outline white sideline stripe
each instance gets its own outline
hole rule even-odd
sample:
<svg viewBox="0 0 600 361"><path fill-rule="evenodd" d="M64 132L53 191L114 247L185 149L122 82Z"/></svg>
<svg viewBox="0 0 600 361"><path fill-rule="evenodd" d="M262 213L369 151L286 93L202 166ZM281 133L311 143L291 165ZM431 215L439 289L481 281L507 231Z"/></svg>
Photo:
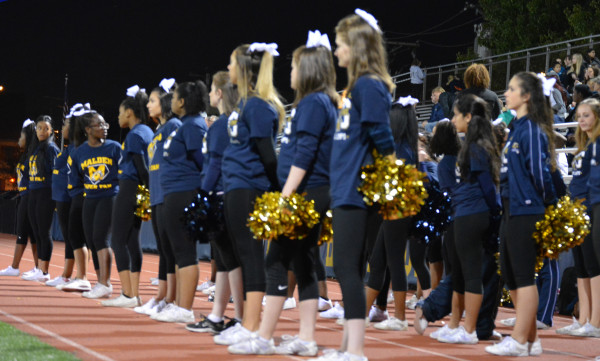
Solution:
<svg viewBox="0 0 600 361"><path fill-rule="evenodd" d="M113 359L98 353L92 350L73 341L63 337L53 332L31 323L25 320L1 310L0 309L0 314L1 314L17 322L25 325L31 328L47 335L55 339L73 347L88 354L97 358L104 361L115 361Z"/></svg>

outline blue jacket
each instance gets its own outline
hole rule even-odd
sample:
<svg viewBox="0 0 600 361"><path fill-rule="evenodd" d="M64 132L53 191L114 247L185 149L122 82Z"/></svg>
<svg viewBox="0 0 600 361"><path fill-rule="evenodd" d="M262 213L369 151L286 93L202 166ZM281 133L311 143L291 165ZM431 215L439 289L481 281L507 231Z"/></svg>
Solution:
<svg viewBox="0 0 600 361"><path fill-rule="evenodd" d="M431 113L431 115L428 121L428 123L433 123L445 118L445 115L441 104L440 103L436 103L433 107Z"/></svg>
<svg viewBox="0 0 600 361"><path fill-rule="evenodd" d="M600 203L600 146L600 137L595 142L588 147L588 152L592 151L591 152L590 168L590 172L587 184L589 188L589 193L590 203L593 205Z"/></svg>

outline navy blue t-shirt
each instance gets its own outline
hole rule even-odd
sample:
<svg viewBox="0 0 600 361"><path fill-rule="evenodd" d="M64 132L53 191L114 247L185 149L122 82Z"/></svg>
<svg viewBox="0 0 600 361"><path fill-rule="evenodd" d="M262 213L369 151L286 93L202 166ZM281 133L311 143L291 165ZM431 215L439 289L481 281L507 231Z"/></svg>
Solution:
<svg viewBox="0 0 600 361"><path fill-rule="evenodd" d="M39 151L41 146L38 146L29 159L29 189L31 190L51 187L52 175L54 161L59 151L58 147L52 142L48 142L45 155L45 161L43 173L38 168L36 163Z"/></svg>
<svg viewBox="0 0 600 361"><path fill-rule="evenodd" d="M17 183L19 194L23 196L24 195L28 193L29 178L28 173L28 163L29 162L25 161L23 163L19 162L16 167L17 179Z"/></svg>
<svg viewBox="0 0 600 361"><path fill-rule="evenodd" d="M141 123L134 126L127 135L125 140L122 145L121 159L119 163L118 179L126 179L135 181L141 184L137 170L133 162L133 155L138 154L142 155L144 157L146 164L149 164L148 153L148 144L152 141L153 133L149 127Z"/></svg>
<svg viewBox="0 0 600 361"><path fill-rule="evenodd" d="M271 138L275 141L278 125L278 114L274 107L267 102L257 97L250 97L246 101L242 100L238 108L228 117L228 125L229 143L223 155L222 172L225 193L237 189L254 189L262 191L268 190L271 186L255 145L254 138Z"/></svg>
<svg viewBox="0 0 600 361"><path fill-rule="evenodd" d="M589 211L590 202L588 182L590 174L592 153L590 148L593 146L589 145L587 149L583 150L577 154L575 156L572 163L572 173L573 177L569 185L569 189L572 197L576 199L584 199L583 204L587 206Z"/></svg>
<svg viewBox="0 0 600 361"><path fill-rule="evenodd" d="M369 137L366 125L372 123L390 126L389 113L391 106L391 96L386 86L382 81L365 75L358 79L348 98L344 99L341 110L337 118L336 131L334 135L330 165L330 179L332 208L344 206L353 206L366 209L362 195L357 189L360 183L360 170L362 166L373 163L372 154L374 145Z"/></svg>
<svg viewBox="0 0 600 361"><path fill-rule="evenodd" d="M593 205L600 203L600 137L595 142L588 147L589 152L591 153L590 166L590 173L587 185L589 186L590 203Z"/></svg>
<svg viewBox="0 0 600 361"><path fill-rule="evenodd" d="M437 174L440 187L442 191L446 192L450 195L451 199L451 205L454 214L456 208L453 196L456 189L460 180L459 178L457 181L457 176L456 172L457 168L457 156L451 155L444 155L438 164L437 169Z"/></svg>
<svg viewBox="0 0 600 361"><path fill-rule="evenodd" d="M465 216L482 212L489 211L482 189L477 179L477 172L490 172L490 158L486 151L480 146L476 144L470 144L470 170L469 179L461 179L460 170L457 163L456 170L456 180L458 184L454 192L452 202L455 207L455 217Z"/></svg>
<svg viewBox="0 0 600 361"><path fill-rule="evenodd" d="M396 157L399 159L403 159L406 165L407 164L416 165L417 161L417 157L413 150L409 147L411 146L405 142L397 142L396 144L395 142L395 147Z"/></svg>
<svg viewBox="0 0 600 361"><path fill-rule="evenodd" d="M193 190L200 188L201 184L201 169L197 166L193 156L194 152L202 148L202 141L207 130L207 126L204 117L197 115L186 115L181 119L182 125L177 129L172 131L169 135L163 146L163 155L164 159L161 165L162 171L160 177L160 182L164 196L176 192L181 192Z"/></svg>
<svg viewBox="0 0 600 361"><path fill-rule="evenodd" d="M284 124L283 134L278 162L278 176L281 186L285 184L292 165L304 170L307 172L297 190L300 194L304 189L309 189L329 184L329 170L331 151L337 116L337 109L329 97L324 92L308 94L298 104Z"/></svg>
<svg viewBox="0 0 600 361"><path fill-rule="evenodd" d="M62 152L58 154L55 160L52 178L52 199L59 202L70 202L71 198L68 191L68 176L70 172L70 166L67 161L71 151L72 147L66 145Z"/></svg>
<svg viewBox="0 0 600 361"><path fill-rule="evenodd" d="M150 162L149 171L149 189L151 205L152 206L163 203L164 198L160 182L160 175L162 171L161 166L164 162L163 153L164 144L167 138L171 133L179 128L182 124L180 120L176 118L172 118L158 128L152 140L148 146L148 154Z"/></svg>
<svg viewBox="0 0 600 361"><path fill-rule="evenodd" d="M222 113L217 120L210 126L203 141L203 146L202 151L204 155L204 161L202 173L202 189L208 192L212 191L217 192L223 191L223 182L221 174L221 168L223 156L225 150L229 144L229 137L227 129L228 116Z"/></svg>
<svg viewBox="0 0 600 361"><path fill-rule="evenodd" d="M76 148L71 155L70 159L71 163L71 174L69 178L70 184L76 184L78 178L82 180L86 198L102 198L114 196L118 193L118 173L119 167L118 163L121 156L121 147L118 142L111 140L106 140L100 147L91 147L87 142Z"/></svg>
<svg viewBox="0 0 600 361"><path fill-rule="evenodd" d="M67 163L69 167L68 174L68 192L71 199L75 198L78 195L84 193L83 184L83 178L82 174L77 171L73 166L72 153L73 155L77 148L73 145L69 155L67 158ZM83 143L85 144L88 142L86 141Z"/></svg>

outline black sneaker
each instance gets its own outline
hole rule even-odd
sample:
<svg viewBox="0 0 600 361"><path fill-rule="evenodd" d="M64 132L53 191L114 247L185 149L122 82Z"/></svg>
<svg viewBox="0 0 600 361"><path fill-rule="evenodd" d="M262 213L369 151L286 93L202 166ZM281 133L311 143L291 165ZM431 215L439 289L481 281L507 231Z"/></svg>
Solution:
<svg viewBox="0 0 600 361"><path fill-rule="evenodd" d="M234 318L230 318L225 316L229 321L224 325L222 331L226 330L227 329L236 325L236 324L240 322L238 320Z"/></svg>
<svg viewBox="0 0 600 361"><path fill-rule="evenodd" d="M186 325L186 329L193 332L206 333L218 334L225 329L224 322L222 321L216 323L212 321L205 316L202 320L194 324L190 324Z"/></svg>

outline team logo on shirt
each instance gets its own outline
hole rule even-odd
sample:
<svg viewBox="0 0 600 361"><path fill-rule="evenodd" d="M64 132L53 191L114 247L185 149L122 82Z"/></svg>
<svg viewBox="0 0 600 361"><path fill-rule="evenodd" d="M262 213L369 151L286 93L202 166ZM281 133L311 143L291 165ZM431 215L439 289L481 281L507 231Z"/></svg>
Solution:
<svg viewBox="0 0 600 361"><path fill-rule="evenodd" d="M506 173L508 169L508 162L507 157L508 151L510 147L511 141L507 141L501 155L501 162L500 173Z"/></svg>
<svg viewBox="0 0 600 361"><path fill-rule="evenodd" d="M173 131L172 131L165 142L164 146L163 147L163 157L168 157L169 155L168 151L170 147L173 138L177 133L177 129Z"/></svg>
<svg viewBox="0 0 600 361"><path fill-rule="evenodd" d="M228 119L228 133L230 137L230 143L239 143L239 141L233 138L237 138L238 134L238 122L239 114L236 108L230 115Z"/></svg>
<svg viewBox="0 0 600 361"><path fill-rule="evenodd" d="M89 183L84 185L86 189L95 189L99 188L99 183L106 179L110 172L109 167L113 164L113 160L108 157L96 157L85 160L81 164L81 169L85 172L87 167L87 173L85 176ZM100 188L108 188L112 187L112 185L100 185Z"/></svg>
<svg viewBox="0 0 600 361"><path fill-rule="evenodd" d="M350 122L350 110L352 106L351 102L349 98L342 98L342 105L337 119L336 126L336 131L334 136L334 140L346 140L350 137L345 131L349 128Z"/></svg>
<svg viewBox="0 0 600 361"><path fill-rule="evenodd" d="M513 142L515 143L512 143L511 147L511 151L517 154L521 153L519 151L519 144L517 142Z"/></svg>
<svg viewBox="0 0 600 361"><path fill-rule="evenodd" d="M157 147L157 143L161 141L162 139L162 133L159 133L158 135L154 137L152 141L149 143L148 148L147 147L150 162L152 162L152 160L156 151Z"/></svg>
<svg viewBox="0 0 600 361"><path fill-rule="evenodd" d="M91 184L97 185L99 183L107 177L109 173L109 168L105 164L101 164L97 166L89 166L88 169L88 175L85 176L89 179L89 180Z"/></svg>
<svg viewBox="0 0 600 361"><path fill-rule="evenodd" d="M573 176L580 176L582 175L582 171L583 159L585 155L585 149L574 156L573 163L572 162L573 172Z"/></svg>
<svg viewBox="0 0 600 361"><path fill-rule="evenodd" d="M37 165L36 159L37 161L37 155L31 155L29 159L29 175L33 177L37 176L38 172Z"/></svg>
<svg viewBox="0 0 600 361"><path fill-rule="evenodd" d="M455 179L456 183L460 183L461 177L461 173L460 168L458 162L456 162L455 167Z"/></svg>
<svg viewBox="0 0 600 361"><path fill-rule="evenodd" d="M296 108L293 108L288 116L286 116L283 127L283 135L281 139L281 143L284 144L288 144L289 142L289 135L291 135L292 131L292 120L295 116L296 112Z"/></svg>
<svg viewBox="0 0 600 361"><path fill-rule="evenodd" d="M21 165L20 165L16 168L17 176L17 184L20 185L23 178L22 167L25 168Z"/></svg>

